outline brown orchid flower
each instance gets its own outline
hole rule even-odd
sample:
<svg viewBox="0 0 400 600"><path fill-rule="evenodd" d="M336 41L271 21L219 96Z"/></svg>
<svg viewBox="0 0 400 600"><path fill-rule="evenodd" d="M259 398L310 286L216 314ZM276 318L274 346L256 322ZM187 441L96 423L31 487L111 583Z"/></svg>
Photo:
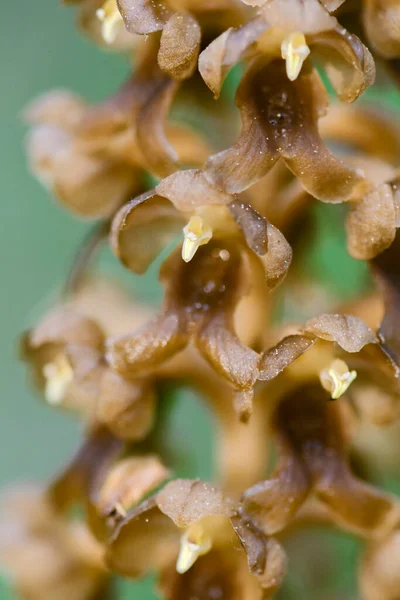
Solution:
<svg viewBox="0 0 400 600"><path fill-rule="evenodd" d="M158 63L162 71L176 80L182 80L191 76L196 69L202 34L207 39L223 30L226 25L236 25L243 21L244 12L238 3L233 4L225 0L221 0L210 2L200 2L196 0L181 1L173 0L108 0L105 5L113 5L115 11L112 18L122 18L128 32L135 34L146 35L161 32L159 39Z"/></svg>
<svg viewBox="0 0 400 600"><path fill-rule="evenodd" d="M54 508L45 490L38 486L25 484L3 493L0 502L0 563L2 570L9 574L19 598L28 600L100 600L107 597L109 578L103 559L103 550L82 522L69 519Z"/></svg>
<svg viewBox="0 0 400 600"><path fill-rule="evenodd" d="M234 314L241 299L248 289L248 270L258 272L263 266L266 277L266 286L271 289L284 278L291 259L291 250L281 233L249 206L209 186L201 171L191 170L176 173L161 182L155 190L131 201L115 216L112 232L112 247L123 263L134 272L142 274L161 249L182 229L185 222L182 258L179 251L174 252L161 269L161 279L166 289L163 312L148 325L131 334L109 340L107 356L110 366L126 376L135 376L147 372L185 348L192 339L203 357L240 393L239 402L243 418L247 419L252 388L258 376L258 354L241 343L234 330Z"/></svg>
<svg viewBox="0 0 400 600"><path fill-rule="evenodd" d="M359 535L377 539L388 533L398 521L400 516L399 506L394 497L378 491L355 477L348 464L345 425L340 403L330 403L328 393L318 384L309 383L287 391L278 402L273 419L278 456L276 467L270 478L245 491L242 498L242 511L249 515L259 528L270 536L286 528L292 521L300 508L311 495L320 502L336 524Z"/></svg>
<svg viewBox="0 0 400 600"><path fill-rule="evenodd" d="M174 480L163 487L160 491L129 511L124 519L117 524L107 544L106 561L111 570L128 577L139 578L154 570L160 573L159 588L166 599L185 598L189 594L197 594L201 597L209 597L211 592L227 599L242 599L268 598L279 586L285 571L285 556L278 542L263 535L250 521L240 518L235 512L235 505L216 488L199 480Z"/></svg>
<svg viewBox="0 0 400 600"><path fill-rule="evenodd" d="M277 60L256 59L249 67L239 86L236 99L242 117L242 131L236 143L230 148L210 157L204 170L205 175L211 185L231 193L237 193L256 183L269 172L280 157L310 195L325 202L341 202L361 196L372 186L361 173L347 166L327 149L318 132L318 119L325 114L328 104L328 96L318 74L306 65L293 83L287 77L284 64Z"/></svg>
<svg viewBox="0 0 400 600"><path fill-rule="evenodd" d="M23 338L23 357L31 365L35 383L44 394L45 398L49 404L78 412L88 423L101 422L122 439L135 440L143 438L152 427L155 399L155 393L150 380L140 379L128 381L107 366L103 357L105 337L103 332L96 322L67 307L59 308L49 315Z"/></svg>
<svg viewBox="0 0 400 600"><path fill-rule="evenodd" d="M58 511L64 512L76 505L80 505L85 509L87 522L91 532L100 542L106 540L115 524L123 518L131 507L142 500L169 477L169 472L155 453L140 453L140 446L133 446L129 455L126 443L116 437L103 427L96 426L87 435L81 447L64 470L49 485L47 495Z"/></svg>
<svg viewBox="0 0 400 600"><path fill-rule="evenodd" d="M298 378L303 381L311 381L319 378L321 386L328 391L332 399L340 398L344 393L351 401L354 394L354 402L358 410L366 416L372 412L368 410L369 402L367 393L366 405L367 411L363 411L363 393L368 390L379 398L383 394L388 396L395 405L399 407L400 390L399 383L399 366L391 357L388 350L382 342L362 320L350 315L331 314L319 316L308 321L299 332L286 336L276 345L263 353L260 365L260 381L271 381L286 369L290 368L286 376L294 381ZM392 411L393 419L398 417L398 411Z"/></svg>
<svg viewBox="0 0 400 600"><path fill-rule="evenodd" d="M114 96L95 106L88 105L81 99L66 91L51 92L32 103L25 113L26 118L33 126L28 138L28 157L32 171L57 198L71 210L81 216L98 218L111 215L128 199L144 189L144 177L146 169L160 177L175 171L179 159L185 164L192 165L201 164L207 155L206 144L193 132L185 127L165 124L170 107L178 88L177 83L161 72L156 63L155 44L147 44L139 57L139 64L134 74ZM178 153L171 144L168 138L176 145Z"/></svg>
<svg viewBox="0 0 400 600"><path fill-rule="evenodd" d="M219 95L223 80L229 69L240 60L262 57L266 60L274 60L280 56L286 63L286 72L290 81L296 80L309 56L322 65L340 99L346 102L352 102L368 87L374 82L375 68L372 56L357 36L348 33L322 5L318 0L264 0L260 3L256 0L245 3L259 6L258 16L241 27L228 29L211 43L201 54L199 60L199 69L205 81L215 95Z"/></svg>

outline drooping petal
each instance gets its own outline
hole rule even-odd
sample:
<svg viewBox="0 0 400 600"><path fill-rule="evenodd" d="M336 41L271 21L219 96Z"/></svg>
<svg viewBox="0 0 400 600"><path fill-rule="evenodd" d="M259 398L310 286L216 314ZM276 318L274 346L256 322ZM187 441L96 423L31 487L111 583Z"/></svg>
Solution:
<svg viewBox="0 0 400 600"><path fill-rule="evenodd" d="M162 71L171 77L178 80L182 80L191 76L196 68L198 54L200 48L201 30L195 18L188 14L183 14L175 13L168 21L164 28L161 36L159 53L158 54L158 63Z"/></svg>
<svg viewBox="0 0 400 600"><path fill-rule="evenodd" d="M269 122L275 124L273 129L275 142L283 159L289 168L300 181L306 191L316 198L326 202L343 202L366 187L365 179L355 170L348 167L331 153L322 141L318 131L318 119L325 110L327 99L326 92L317 73L304 67L299 77L293 83L288 80L282 62L274 62L264 68L264 91L268 104Z"/></svg>
<svg viewBox="0 0 400 600"><path fill-rule="evenodd" d="M369 87L375 82L375 64L372 56L367 47L363 45L358 37L347 32L344 28L338 26L334 29L317 35L310 40L313 57L320 61L338 96L344 102L353 102Z"/></svg>
<svg viewBox="0 0 400 600"><path fill-rule="evenodd" d="M276 425L279 431L284 431L293 446L293 450L303 462L312 480L316 495L325 505L339 524L364 535L375 536L381 535L391 527L399 517L399 509L391 496L380 492L356 478L351 472L346 455L346 446L339 404L327 402L324 390L318 386L309 386L288 394L278 407L276 415Z"/></svg>
<svg viewBox="0 0 400 600"><path fill-rule="evenodd" d="M259 375L258 369L259 355L240 341L232 330L232 326L222 316L209 320L206 326L202 328L196 338L196 346L211 365L215 371L223 377L241 393L250 393L250 396L239 397L237 408L241 420L247 421L252 413L251 401L252 389Z"/></svg>
<svg viewBox="0 0 400 600"><path fill-rule="evenodd" d="M238 193L246 189L269 172L279 157L278 150L274 138L273 128L270 122L264 90L264 71L256 64L250 67L242 79L236 94L236 104L241 114L242 127L240 136L235 144L230 148L210 157L205 167L205 177L218 188L226 191L231 194Z"/></svg>
<svg viewBox="0 0 400 600"><path fill-rule="evenodd" d="M292 256L292 250L282 233L267 220L254 210L251 206L239 201L233 201L228 206L230 212L243 232L247 243L250 249L260 256L264 266L267 284L269 289L273 288L285 278L291 262Z"/></svg>
<svg viewBox="0 0 400 600"><path fill-rule="evenodd" d="M381 184L364 195L361 200L352 206L346 220L347 238L347 245L349 253L353 258L365 260L372 259L390 246L394 239L396 232L397 219L396 210L393 193L391 186L387 184Z"/></svg>
<svg viewBox="0 0 400 600"><path fill-rule="evenodd" d="M282 530L291 522L311 491L311 481L308 473L301 461L282 435L278 441L279 460L277 466L270 478L257 484L246 490L242 497L242 505L244 510L265 534L272 535Z"/></svg>
<svg viewBox="0 0 400 600"><path fill-rule="evenodd" d="M185 347L188 342L188 334L182 329L179 317L173 313L165 313L134 333L108 340L106 358L111 367L125 376L135 378L153 369Z"/></svg>
<svg viewBox="0 0 400 600"><path fill-rule="evenodd" d="M277 590L280 586L286 572L287 563L285 553L278 541L272 538L268 538L250 522L234 516L231 520L235 531L238 536L247 556L248 567L251 573L256 576L263 591L263 598L270 598Z"/></svg>
<svg viewBox="0 0 400 600"><path fill-rule="evenodd" d="M311 337L298 335L291 335L282 339L277 345L263 353L260 365L260 381L268 381L274 378L288 366L305 352L315 343L316 339Z"/></svg>
<svg viewBox="0 0 400 600"><path fill-rule="evenodd" d="M128 512L127 516L118 524L109 540L105 558L108 566L111 570L123 576L134 578L139 578L155 570L161 569L169 564L176 558L179 548L179 531L171 519L160 511L153 496Z"/></svg>
<svg viewBox="0 0 400 600"><path fill-rule="evenodd" d="M148 455L144 456L132 456L118 461L109 471L103 483L99 488L96 500L96 508L99 514L106 518L113 516L123 518L128 510L134 505L141 501L147 494L156 488L165 480L169 477L169 473L158 457L154 455Z"/></svg>
<svg viewBox="0 0 400 600"><path fill-rule="evenodd" d="M145 272L150 264L167 245L182 229L184 221L171 202L157 195L154 191L150 191L132 200L121 208L113 220L111 236L111 245L114 252L125 266L137 274L141 274Z"/></svg>
<svg viewBox="0 0 400 600"><path fill-rule="evenodd" d="M219 96L224 79L229 69L250 53L252 45L257 41L259 37L268 27L262 19L255 19L238 28L230 28L225 31L203 50L199 57L199 70L205 82L214 94L215 98Z"/></svg>

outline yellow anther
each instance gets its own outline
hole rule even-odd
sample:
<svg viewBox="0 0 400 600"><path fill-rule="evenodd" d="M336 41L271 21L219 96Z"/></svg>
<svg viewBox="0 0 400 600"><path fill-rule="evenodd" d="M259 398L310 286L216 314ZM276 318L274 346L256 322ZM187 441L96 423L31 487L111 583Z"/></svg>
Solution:
<svg viewBox="0 0 400 600"><path fill-rule="evenodd" d="M187 225L183 228L184 238L182 249L182 257L185 262L189 262L194 256L197 250L200 246L208 243L212 237L212 229L206 225L201 217L196 215L196 216L191 217Z"/></svg>
<svg viewBox="0 0 400 600"><path fill-rule="evenodd" d="M281 46L281 52L282 58L286 60L286 69L287 75L290 81L296 80L299 75L304 62L310 53L310 50L306 43L304 34L299 32L294 32L284 39Z"/></svg>
<svg viewBox="0 0 400 600"><path fill-rule="evenodd" d="M189 528L184 534L181 539L180 553L179 554L176 565L176 569L179 574L182 574L188 571L194 564L199 557L204 555L210 551L212 547L212 541L210 537L199 523L196 523Z"/></svg>
<svg viewBox="0 0 400 600"><path fill-rule="evenodd" d="M356 370L350 371L346 363L339 359L335 359L328 368L320 371L320 380L322 387L330 393L332 399L337 399L343 395L357 376Z"/></svg>
<svg viewBox="0 0 400 600"><path fill-rule="evenodd" d="M96 15L102 24L101 30L102 32L102 36L106 43L110 44L114 42L117 36L119 28L123 22L122 17L117 6L116 0L106 0L101 8L96 11Z"/></svg>
<svg viewBox="0 0 400 600"><path fill-rule="evenodd" d="M62 403L68 386L73 378L73 372L69 363L65 355L61 354L56 357L54 361L44 365L43 370L43 374L46 380L45 389L45 397L48 403L53 405L57 405Z"/></svg>

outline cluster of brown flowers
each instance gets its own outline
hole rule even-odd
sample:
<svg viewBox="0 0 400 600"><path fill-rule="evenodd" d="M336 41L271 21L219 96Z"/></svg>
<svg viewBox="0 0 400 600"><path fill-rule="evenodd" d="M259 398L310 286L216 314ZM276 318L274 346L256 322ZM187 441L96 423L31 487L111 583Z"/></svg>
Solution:
<svg viewBox="0 0 400 600"><path fill-rule="evenodd" d="M53 91L32 103L25 113L31 128L27 146L30 168L54 196L75 214L100 221L80 253L58 306L22 337L22 352L37 389L50 405L79 413L84 424L85 442L65 470L46 487L23 487L3 497L0 525L0 562L11 574L19 594L28 600L88 600L112 597L112 575L137 579L156 571L160 596L170 600L195 599L257 600L275 595L288 569L284 543L300 529L316 522L350 532L364 541L365 551L358 576L364 600L397 600L400 596L400 500L372 486L352 458L353 442L370 423L384 427L400 418L400 191L400 127L376 112L349 107L375 80L376 70L400 74L400 1L389 0L63 0L75 8L81 30L102 46L133 55L132 75L112 97L93 106L68 91ZM317 201L348 204L346 223L348 253L354 258L367 261L377 284L375 293L347 306L335 306L335 300L310 302L319 312L300 325L278 325L273 321L276 305L307 287L301 261L308 213ZM160 384L166 380L192 386L206 402L217 422L216 482L174 478L174 463L162 444L164 409ZM110 283L87 274L97 247L108 237L114 254L131 272L142 275L161 252L170 250L159 271L165 298L158 313L134 304ZM227 94L220 95L225 76L232 67L243 74L235 95L242 129ZM329 108L328 81L341 102ZM268 450L271 440L276 454L275 466L269 470ZM84 520L71 517L71 506L83 509ZM188 115L198 115L198 129L191 127ZM169 122L172 106L179 123Z"/></svg>

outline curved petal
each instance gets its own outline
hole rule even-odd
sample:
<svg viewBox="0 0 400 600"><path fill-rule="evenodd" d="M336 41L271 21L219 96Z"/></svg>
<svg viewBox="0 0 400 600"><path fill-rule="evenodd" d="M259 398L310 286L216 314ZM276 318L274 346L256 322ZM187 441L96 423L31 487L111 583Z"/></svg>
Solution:
<svg viewBox="0 0 400 600"><path fill-rule="evenodd" d="M117 4L127 30L132 33L145 35L163 29L171 13L166 2L149 0L117 0Z"/></svg>
<svg viewBox="0 0 400 600"><path fill-rule="evenodd" d="M201 31L196 19L189 14L181 14L175 13L168 21L163 29L160 42L160 47L158 55L158 63L162 71L171 77L178 80L182 80L191 76L195 70L197 65L197 59L200 47L201 35Z"/></svg>
<svg viewBox="0 0 400 600"><path fill-rule="evenodd" d="M307 321L303 329L304 333L325 340L336 342L344 351L351 353L357 353L365 346L369 344L377 344L378 340L372 330L359 318L349 315L329 314L331 315L323 315L314 318Z"/></svg>
<svg viewBox="0 0 400 600"><path fill-rule="evenodd" d="M110 240L112 249L124 265L135 273L140 274L144 273L152 262L159 254L181 231L185 222L171 202L161 197L152 190L132 200L121 208L113 220Z"/></svg>
<svg viewBox="0 0 400 600"><path fill-rule="evenodd" d="M372 56L368 49L362 43L358 37L349 33L341 27L337 26L334 30L322 33L310 39L312 47L313 58L319 59L339 98L345 102L353 102L369 87L375 82L375 64Z"/></svg>
<svg viewBox="0 0 400 600"><path fill-rule="evenodd" d="M289 168L300 181L306 191L316 198L326 202L341 202L347 200L352 196L363 191L367 186L365 179L355 170L348 167L330 152L320 137L318 129L318 118L326 110L327 95L318 74L304 66L298 78L292 82L287 78L283 61L276 61L264 68L264 92L267 97L269 121L275 125L273 131L275 142L283 159Z"/></svg>
<svg viewBox="0 0 400 600"><path fill-rule="evenodd" d="M287 442L282 438L278 443L279 458L277 466L270 478L254 485L243 493L241 501L244 511L260 529L268 535L274 534L284 529L294 518L297 512L303 504L311 491L311 480L302 462Z"/></svg>
<svg viewBox="0 0 400 600"><path fill-rule="evenodd" d="M316 339L311 337L295 334L283 338L277 345L263 353L260 365L260 375L259 379L262 381L268 381L274 378L311 347L315 344Z"/></svg>
<svg viewBox="0 0 400 600"><path fill-rule="evenodd" d="M312 479L316 495L332 513L337 522L364 535L381 535L393 525L399 517L399 509L391 496L379 492L354 477L348 465L341 413L339 404L327 402L325 392L320 386L314 385L289 393L280 404L277 410L277 425L283 430L290 440L296 454L303 462Z"/></svg>
<svg viewBox="0 0 400 600"><path fill-rule="evenodd" d="M360 319L351 315L327 314L309 320L298 334L290 335L284 338L276 345L263 353L260 362L260 381L268 381L274 378L293 362L311 348L318 339L334 342L346 352L351 353L357 353L370 344L378 344L379 340L368 326Z"/></svg>
<svg viewBox="0 0 400 600"><path fill-rule="evenodd" d="M144 327L131 334L108 340L106 358L111 367L126 377L132 377L136 378L156 367L185 347L188 342L188 333L183 331L179 317L173 313L166 313L165 315L161 315Z"/></svg>
<svg viewBox="0 0 400 600"><path fill-rule="evenodd" d="M106 518L112 515L120 507L122 511L126 511L139 502L150 492L156 488L170 476L169 472L156 455L146 455L144 456L131 456L121 460L111 467L104 481L100 487L98 493L96 500L96 507L98 514Z"/></svg>
<svg viewBox="0 0 400 600"><path fill-rule="evenodd" d="M195 338L196 345L203 356L211 365L215 371L230 383L238 391L244 393L249 391L250 395L238 396L236 405L240 419L246 422L250 417L252 410L252 389L259 375L258 366L260 357L256 352L242 343L234 332L223 315L211 319L200 331Z"/></svg>
<svg viewBox="0 0 400 600"><path fill-rule="evenodd" d="M139 578L155 570L159 570L171 563L178 554L179 548L179 531L171 519L161 512L157 506L155 497L152 497L127 513L129 514L118 524L108 542L105 559L108 566L111 570L123 576L134 578Z"/></svg>
<svg viewBox="0 0 400 600"><path fill-rule="evenodd" d="M292 251L290 246L281 232L249 205L239 201L233 201L228 206L230 212L243 232L247 243L250 249L260 256L264 266L268 288L272 289L284 279L286 275L290 265L292 257Z"/></svg>
<svg viewBox="0 0 400 600"><path fill-rule="evenodd" d="M286 572L287 564L285 552L277 540L272 538L268 538L250 522L234 516L231 520L233 527L244 549L247 556L249 571L256 576L261 587L264 593L263 598L266 599L271 597L278 589L282 582Z"/></svg>
<svg viewBox="0 0 400 600"><path fill-rule="evenodd" d="M394 239L396 234L396 208L394 200L393 191L390 185L386 184L381 184L364 195L361 200L352 206L346 220L347 240L347 245L349 253L353 258L365 260L371 259L375 257L390 246Z"/></svg>
<svg viewBox="0 0 400 600"><path fill-rule="evenodd" d="M202 51L199 57L199 71L204 81L214 94L215 98L219 97L222 85L225 77L230 68L243 59L249 52L261 34L265 32L268 27L262 19L258 18L253 20L238 28L230 28L225 31L208 45L206 49Z"/></svg>
<svg viewBox="0 0 400 600"><path fill-rule="evenodd" d="M236 143L230 148L210 157L205 168L205 177L218 188L232 194L241 192L256 182L269 172L279 157L277 146L274 139L274 131L268 115L266 96L264 92L264 69L260 68L259 62L255 62L247 71L243 77L236 94L236 104L240 111L242 124L241 133Z"/></svg>

